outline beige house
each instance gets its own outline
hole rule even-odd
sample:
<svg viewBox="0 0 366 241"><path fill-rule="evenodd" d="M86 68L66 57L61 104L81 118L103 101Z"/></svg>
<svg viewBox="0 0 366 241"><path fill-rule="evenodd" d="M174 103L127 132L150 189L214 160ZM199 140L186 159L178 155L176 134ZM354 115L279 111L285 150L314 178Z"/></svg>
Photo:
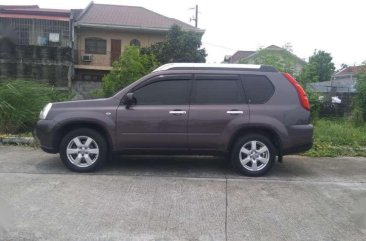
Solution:
<svg viewBox="0 0 366 241"><path fill-rule="evenodd" d="M78 84L84 88L89 88L86 82L90 81L99 82L105 74L109 72L112 68L112 63L118 59L127 45L136 45L144 47L159 42L164 41L167 33L171 26L175 24L181 27L183 30L190 31L205 32L201 30L178 20L172 18L166 17L142 7L99 4L95 4L92 2L76 17L74 27L74 48L75 52L74 59L75 79L74 84ZM85 92L86 90L78 90Z"/></svg>

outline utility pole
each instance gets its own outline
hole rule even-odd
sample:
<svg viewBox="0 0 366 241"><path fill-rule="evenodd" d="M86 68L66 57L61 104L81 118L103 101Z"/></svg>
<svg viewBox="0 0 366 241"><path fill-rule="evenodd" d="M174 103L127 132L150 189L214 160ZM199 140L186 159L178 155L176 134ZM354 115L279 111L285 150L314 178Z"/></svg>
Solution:
<svg viewBox="0 0 366 241"><path fill-rule="evenodd" d="M197 29L198 25L198 5L196 5L195 8L191 8L191 9L195 9L195 16L190 19L191 22L193 20L195 22L195 26Z"/></svg>

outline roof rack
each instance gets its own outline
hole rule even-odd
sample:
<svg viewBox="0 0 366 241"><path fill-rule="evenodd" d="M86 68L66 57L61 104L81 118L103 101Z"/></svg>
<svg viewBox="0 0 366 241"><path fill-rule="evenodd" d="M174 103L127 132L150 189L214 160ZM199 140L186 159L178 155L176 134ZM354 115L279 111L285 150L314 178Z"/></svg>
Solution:
<svg viewBox="0 0 366 241"><path fill-rule="evenodd" d="M216 64L196 63L169 63L159 67L152 72L155 72L167 70L255 70L265 72L277 72L277 71L274 67L270 66L259 65L249 64Z"/></svg>

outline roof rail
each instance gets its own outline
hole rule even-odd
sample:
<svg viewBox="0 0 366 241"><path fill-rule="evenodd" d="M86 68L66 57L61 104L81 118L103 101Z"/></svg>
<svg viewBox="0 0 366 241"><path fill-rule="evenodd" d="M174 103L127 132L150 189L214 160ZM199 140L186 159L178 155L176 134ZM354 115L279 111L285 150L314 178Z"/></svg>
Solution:
<svg viewBox="0 0 366 241"><path fill-rule="evenodd" d="M216 69L237 70L257 70L265 72L277 72L277 71L274 67L270 66L266 66L250 64L217 64L197 63L169 63L159 67L152 72L155 72L167 70L183 70L194 69L205 70Z"/></svg>

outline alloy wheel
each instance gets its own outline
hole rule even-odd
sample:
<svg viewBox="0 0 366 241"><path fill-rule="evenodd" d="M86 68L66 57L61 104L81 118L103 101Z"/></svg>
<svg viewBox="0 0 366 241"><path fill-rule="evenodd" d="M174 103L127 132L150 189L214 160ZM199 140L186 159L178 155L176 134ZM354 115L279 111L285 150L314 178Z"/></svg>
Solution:
<svg viewBox="0 0 366 241"><path fill-rule="evenodd" d="M66 153L68 160L73 164L79 167L88 167L95 163L95 162L98 158L99 154L99 149L98 145L95 140L90 137L86 136L77 136L70 141L67 146Z"/></svg>
<svg viewBox="0 0 366 241"><path fill-rule="evenodd" d="M268 147L263 143L259 141L251 140L253 141L246 142L242 147L240 150L239 155L239 159L242 166L246 169L250 171L259 171L263 169L268 163L270 159L270 153Z"/></svg>

